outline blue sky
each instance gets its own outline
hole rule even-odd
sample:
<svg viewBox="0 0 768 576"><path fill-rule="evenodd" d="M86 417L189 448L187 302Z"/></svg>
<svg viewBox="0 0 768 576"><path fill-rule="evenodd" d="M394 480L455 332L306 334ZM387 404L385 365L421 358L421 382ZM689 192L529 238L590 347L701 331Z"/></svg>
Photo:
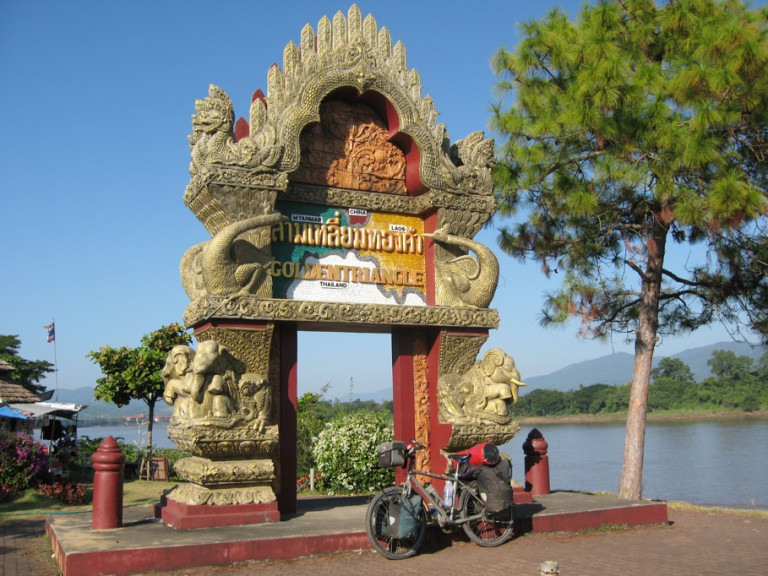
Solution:
<svg viewBox="0 0 768 576"><path fill-rule="evenodd" d="M350 8L351 3L325 0L269 2L217 1L58 2L9 0L0 4L0 108L5 113L0 146L0 244L2 251L0 294L0 334L18 334L23 358L54 361L54 344L47 344L43 327L55 317L59 388L93 386L101 372L85 356L101 346L137 346L141 336L181 317L188 300L179 279L179 262L186 249L209 238L203 226L183 204L182 196L188 180L190 119L196 99L206 97L209 83L220 86L231 96L237 117L247 116L252 92L266 88L267 68L280 61L287 42L299 42L301 27ZM495 79L488 64L497 48L517 45L518 23L542 17L557 4L573 15L582 2L488 0L476 2L358 1L363 16L370 14L407 48L409 66L420 73L424 95L431 95L453 142L478 129L487 131ZM493 332L485 348L500 346L514 356L524 378L548 373L571 363L633 348L619 336L607 344L577 339L575 325L547 331L537 323L545 291L557 287L543 277L536 264L523 265L500 253L501 279L493 306L500 311L501 327ZM331 383L330 397L346 397L351 380L359 393L391 385L389 336L302 333L300 337L300 393ZM727 332L718 327L663 341L656 353L665 355L727 339ZM495 247L495 233L483 230L477 239ZM54 387L53 375L44 383Z"/></svg>

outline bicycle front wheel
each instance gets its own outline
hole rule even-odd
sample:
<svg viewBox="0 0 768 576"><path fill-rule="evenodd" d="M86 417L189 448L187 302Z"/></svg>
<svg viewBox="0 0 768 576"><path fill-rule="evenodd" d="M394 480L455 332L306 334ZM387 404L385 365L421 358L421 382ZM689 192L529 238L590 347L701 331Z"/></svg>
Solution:
<svg viewBox="0 0 768 576"><path fill-rule="evenodd" d="M378 493L369 504L366 514L366 530L369 540L376 551L388 559L403 559L413 556L424 541L427 526L425 510L420 504L416 510L411 510L403 498L403 487L389 487Z"/></svg>
<svg viewBox="0 0 768 576"><path fill-rule="evenodd" d="M462 515L462 528L471 541L483 547L493 547L501 545L512 537L513 531L514 509L512 508L498 517L487 512L484 502L477 491L471 487L465 487L461 493L460 508Z"/></svg>

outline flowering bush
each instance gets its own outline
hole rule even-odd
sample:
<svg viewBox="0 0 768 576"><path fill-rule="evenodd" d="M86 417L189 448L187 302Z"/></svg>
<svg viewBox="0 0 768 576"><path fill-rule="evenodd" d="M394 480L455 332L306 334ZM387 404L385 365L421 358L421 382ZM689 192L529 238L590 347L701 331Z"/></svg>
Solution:
<svg viewBox="0 0 768 576"><path fill-rule="evenodd" d="M84 485L72 483L67 481L54 481L50 483L42 483L38 486L37 491L67 504L84 504L86 500L86 489Z"/></svg>
<svg viewBox="0 0 768 576"><path fill-rule="evenodd" d="M378 463L377 447L384 442L391 441L393 434L391 416L366 410L339 416L327 424L319 434L312 447L312 454L321 475L319 486L323 490L358 492L374 492L384 485L391 485L394 479L394 470L390 468L379 468Z"/></svg>
<svg viewBox="0 0 768 576"><path fill-rule="evenodd" d="M20 491L36 485L46 470L47 464L47 450L45 446L36 442L29 435L4 432L0 432L0 484L3 488L0 492L8 499Z"/></svg>
<svg viewBox="0 0 768 576"><path fill-rule="evenodd" d="M16 494L16 490L15 490L5 483L0 486L0 503L5 502L3 501L9 500Z"/></svg>

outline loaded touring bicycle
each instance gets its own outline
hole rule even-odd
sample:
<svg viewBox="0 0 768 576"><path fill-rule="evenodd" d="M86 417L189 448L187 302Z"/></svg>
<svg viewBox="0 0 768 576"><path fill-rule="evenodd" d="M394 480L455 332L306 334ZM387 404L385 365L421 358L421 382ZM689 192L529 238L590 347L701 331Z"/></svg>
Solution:
<svg viewBox="0 0 768 576"><path fill-rule="evenodd" d="M447 530L461 528L473 543L488 547L498 546L510 539L513 534L514 511L512 497L510 460L501 457L497 447L490 443L479 444L466 452L448 455L452 466L443 475L415 469L416 453L426 447L414 439L407 443L399 441L385 443L378 447L379 465L387 467L402 467L407 469L407 479L400 485L385 488L374 496L368 507L366 515L366 532L375 550L390 560L412 557L423 543L428 525L436 525ZM422 482L419 477L445 481L445 490L441 496L429 480Z"/></svg>

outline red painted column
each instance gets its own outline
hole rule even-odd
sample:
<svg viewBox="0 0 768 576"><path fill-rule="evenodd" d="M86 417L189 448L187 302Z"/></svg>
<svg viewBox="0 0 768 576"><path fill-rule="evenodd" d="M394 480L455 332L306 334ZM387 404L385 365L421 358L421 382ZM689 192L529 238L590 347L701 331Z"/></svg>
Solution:
<svg viewBox="0 0 768 576"><path fill-rule="evenodd" d="M280 392L279 443L280 462L279 477L280 492L277 496L279 510L282 515L296 513L297 507L296 480L297 474L297 416L298 400L297 377L298 331L295 325L283 324L279 326L280 350Z"/></svg>
<svg viewBox="0 0 768 576"><path fill-rule="evenodd" d="M428 355L429 393L430 427L430 455L431 471L435 473L441 473L445 472L450 462L444 455L442 451L449 443L452 433L452 425L440 422L439 415L439 403L438 384L440 352L442 337L442 331L428 331L429 350ZM441 490L443 482L433 480L433 484Z"/></svg>
<svg viewBox="0 0 768 576"><path fill-rule="evenodd" d="M123 495L123 476L125 457L118 444L112 436L108 436L91 457L94 470L93 503L92 530L118 528L122 526Z"/></svg>
<svg viewBox="0 0 768 576"><path fill-rule="evenodd" d="M548 444L541 433L536 428L532 429L523 445L523 450L525 454L525 489L534 496L539 495L546 495L550 493L550 480L548 456L547 457Z"/></svg>
<svg viewBox="0 0 768 576"><path fill-rule="evenodd" d="M394 439L407 442L415 437L414 404L413 344L413 340L410 329L392 329L393 394L394 432ZM401 482L405 480L405 471L401 468L395 468L396 482Z"/></svg>

